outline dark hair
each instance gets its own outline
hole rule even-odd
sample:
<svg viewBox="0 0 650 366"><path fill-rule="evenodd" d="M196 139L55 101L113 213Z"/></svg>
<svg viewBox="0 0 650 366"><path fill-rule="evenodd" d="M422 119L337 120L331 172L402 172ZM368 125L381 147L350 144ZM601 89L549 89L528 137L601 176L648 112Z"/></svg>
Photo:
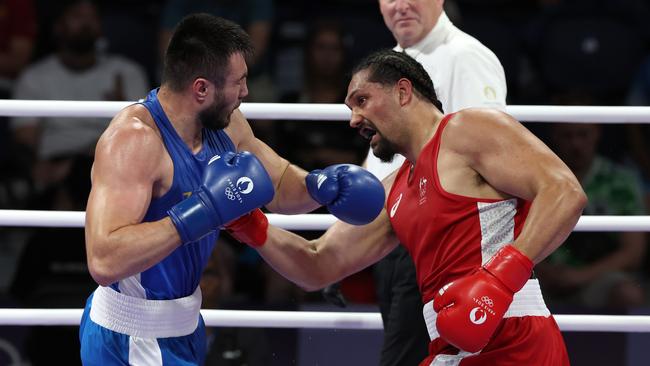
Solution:
<svg viewBox="0 0 650 366"><path fill-rule="evenodd" d="M203 77L221 86L224 82L230 57L234 54L241 53L248 61L254 50L249 36L239 25L228 20L207 14L191 14L182 19L175 29L165 53L162 79L162 83L168 85L172 90L180 91L198 77Z"/></svg>
<svg viewBox="0 0 650 366"><path fill-rule="evenodd" d="M396 51L389 49L385 49L372 53L355 66L352 72L353 75L364 70L369 70L368 81L385 85L392 85L402 78L410 80L417 94L434 104L442 113L442 104L438 99L431 79L427 72L420 63L405 53Z"/></svg>

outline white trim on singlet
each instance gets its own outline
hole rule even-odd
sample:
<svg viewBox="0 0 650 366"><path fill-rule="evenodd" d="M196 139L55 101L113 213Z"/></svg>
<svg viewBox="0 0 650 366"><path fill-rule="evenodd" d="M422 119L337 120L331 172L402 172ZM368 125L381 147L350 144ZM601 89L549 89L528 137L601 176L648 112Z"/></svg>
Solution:
<svg viewBox="0 0 650 366"><path fill-rule="evenodd" d="M477 202L481 232L481 244L482 264L484 264L500 249L507 244L513 242L514 236L515 223L514 219L517 212L517 200L516 198L501 201L488 203L484 202Z"/></svg>
<svg viewBox="0 0 650 366"><path fill-rule="evenodd" d="M141 274L139 273L119 281L118 286L120 292L128 296L146 299L146 292L144 288L141 283Z"/></svg>

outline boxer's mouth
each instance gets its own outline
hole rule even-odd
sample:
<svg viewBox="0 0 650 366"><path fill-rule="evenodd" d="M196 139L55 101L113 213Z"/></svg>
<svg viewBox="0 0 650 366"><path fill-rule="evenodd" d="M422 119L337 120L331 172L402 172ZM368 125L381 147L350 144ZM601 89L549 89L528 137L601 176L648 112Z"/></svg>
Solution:
<svg viewBox="0 0 650 366"><path fill-rule="evenodd" d="M367 127L362 127L360 128L359 129L359 133L364 139L369 140L377 133L377 131L371 128Z"/></svg>

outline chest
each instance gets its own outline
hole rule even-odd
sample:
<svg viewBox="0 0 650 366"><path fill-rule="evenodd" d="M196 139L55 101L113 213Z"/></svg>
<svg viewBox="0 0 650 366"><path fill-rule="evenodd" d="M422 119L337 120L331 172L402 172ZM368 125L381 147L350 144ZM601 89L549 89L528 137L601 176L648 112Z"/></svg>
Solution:
<svg viewBox="0 0 650 366"><path fill-rule="evenodd" d="M402 233L407 232L418 232L423 227L436 218L445 208L440 198L435 186L436 182L436 178L432 169L428 167L415 169L409 173L409 167L403 166L402 170L396 178L388 198L388 210L389 218L398 236Z"/></svg>

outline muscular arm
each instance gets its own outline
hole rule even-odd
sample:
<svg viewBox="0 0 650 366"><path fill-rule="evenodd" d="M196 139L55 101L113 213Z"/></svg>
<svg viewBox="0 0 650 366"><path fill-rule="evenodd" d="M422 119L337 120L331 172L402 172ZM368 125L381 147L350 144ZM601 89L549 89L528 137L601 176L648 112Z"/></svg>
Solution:
<svg viewBox="0 0 650 366"><path fill-rule="evenodd" d="M501 192L528 200L532 202L526 222L514 245L537 264L559 246L571 232L578 220L586 203L586 197L577 179L566 165L545 145L519 123L507 114L496 111L470 109L462 112L450 122L444 132L445 140L450 143L450 147L464 159L469 167L473 169L493 187Z"/></svg>
<svg viewBox="0 0 650 366"><path fill-rule="evenodd" d="M92 188L87 206L85 232L88 264L91 275L101 285L107 285L147 269L159 262L180 245L180 239L176 230L169 217L155 222L141 223L151 200L153 187L159 173L164 154L164 148L158 135L151 128L136 120L128 121L126 116L118 115L113 123L98 142L92 174Z"/></svg>
<svg viewBox="0 0 650 366"><path fill-rule="evenodd" d="M231 122L226 131L234 142L238 151L244 150L249 151L256 155L266 168L273 182L275 190L274 198L266 207L273 212L286 214L309 213L320 206L313 200L306 190L305 179L307 172L281 157L267 145L254 136L249 124L239 110L235 110L231 118Z"/></svg>
<svg viewBox="0 0 650 366"><path fill-rule="evenodd" d="M359 271L376 262L392 251L399 243L390 223L385 208L374 221L364 226L355 226L339 221L335 222L319 239L308 241L298 235L269 225L267 242L262 247L256 248L268 264L285 277L308 291L317 290ZM384 185L388 191L387 183ZM386 179L392 179L392 175Z"/></svg>

